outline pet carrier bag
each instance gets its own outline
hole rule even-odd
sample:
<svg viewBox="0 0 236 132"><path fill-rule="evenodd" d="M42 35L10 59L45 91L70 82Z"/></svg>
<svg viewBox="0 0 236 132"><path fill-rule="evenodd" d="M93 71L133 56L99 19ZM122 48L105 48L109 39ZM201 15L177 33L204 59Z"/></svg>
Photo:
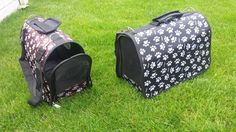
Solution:
<svg viewBox="0 0 236 132"><path fill-rule="evenodd" d="M92 59L87 55L86 55L82 47L77 43L72 40L68 35L64 34L61 30L57 29L61 22L58 20L50 18L46 19L46 20L40 17L34 17L25 21L21 33L22 54L19 60L27 82L32 94L32 98L28 102L30 105L35 106L39 104L43 100L47 102L52 105L53 104L60 99L65 96L69 96L83 89L92 85L90 74Z"/></svg>
<svg viewBox="0 0 236 132"><path fill-rule="evenodd" d="M182 13L178 11L173 11L153 19L151 23L145 26L135 30L128 30L123 32L117 33L115 45L116 63L116 72L117 76L127 80L143 93L144 96L148 98L157 95L162 91L168 89L172 86L177 84L187 79L190 79L208 69L210 65L210 55L211 33L211 29L206 19L202 14L195 12L188 12Z"/></svg>

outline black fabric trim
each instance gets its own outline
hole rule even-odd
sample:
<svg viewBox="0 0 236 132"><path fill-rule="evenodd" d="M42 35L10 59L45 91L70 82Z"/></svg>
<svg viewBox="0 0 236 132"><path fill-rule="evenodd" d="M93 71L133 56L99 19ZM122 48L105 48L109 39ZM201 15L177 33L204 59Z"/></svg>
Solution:
<svg viewBox="0 0 236 132"><path fill-rule="evenodd" d="M115 49L116 63L116 73L117 77L121 78L122 77L122 73L120 72L122 72L121 67L121 56L120 45L119 41L120 35L121 34L117 33L116 38L115 45Z"/></svg>
<svg viewBox="0 0 236 132"><path fill-rule="evenodd" d="M45 50L41 47L40 47L37 52L36 55L36 61L39 62L40 62L41 59L46 51L47 50Z"/></svg>

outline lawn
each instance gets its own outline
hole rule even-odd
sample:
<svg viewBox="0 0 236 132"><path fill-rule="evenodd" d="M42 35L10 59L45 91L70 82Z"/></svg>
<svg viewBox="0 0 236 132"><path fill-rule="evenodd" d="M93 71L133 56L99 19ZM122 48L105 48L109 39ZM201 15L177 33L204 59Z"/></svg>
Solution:
<svg viewBox="0 0 236 132"><path fill-rule="evenodd" d="M30 6L26 9L18 11L0 23L0 114L0 131L47 131L51 130L55 131L59 130L64 131L72 130L89 131L147 131L162 130L169 131L173 130L180 131L236 131L236 4L234 0L190 1L155 0L151 1L145 0L141 1L133 0L57 0L30 0ZM115 72L115 66L114 43L116 32L126 28L127 26L137 28L150 22L152 18L167 12L178 9L183 10L187 7L192 7L201 12L207 17L212 29L212 64L208 71L194 79L180 84L152 99L146 99L130 85L127 82L117 78ZM93 87L71 97L66 98L59 103L62 107L58 109L48 106L45 102L36 108L32 108L26 103L30 96L29 91L18 61L21 53L21 49L19 41L19 33L22 25L25 19L33 15L38 15L46 17L56 17L62 21L61 29L84 47L86 52L91 56L93 60L92 73Z"/></svg>

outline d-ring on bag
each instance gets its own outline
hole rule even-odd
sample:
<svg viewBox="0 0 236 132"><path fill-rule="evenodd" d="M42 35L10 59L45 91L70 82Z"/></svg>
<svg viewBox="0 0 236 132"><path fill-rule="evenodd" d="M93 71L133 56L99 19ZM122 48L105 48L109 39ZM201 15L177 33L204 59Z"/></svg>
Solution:
<svg viewBox="0 0 236 132"><path fill-rule="evenodd" d="M32 99L28 101L29 104L35 106L39 104L43 100L47 102L52 105L56 101L65 96L69 96L75 93L80 91L85 88L92 85L90 74L92 60L89 56L85 54L83 48L78 44L71 39L68 35L64 34L61 30L57 29L61 22L55 19L50 18L46 19L46 20L40 17L33 17L33 18L26 20L22 28L20 39L21 39L22 49L22 54L19 60L27 82L31 91L32 95Z"/></svg>

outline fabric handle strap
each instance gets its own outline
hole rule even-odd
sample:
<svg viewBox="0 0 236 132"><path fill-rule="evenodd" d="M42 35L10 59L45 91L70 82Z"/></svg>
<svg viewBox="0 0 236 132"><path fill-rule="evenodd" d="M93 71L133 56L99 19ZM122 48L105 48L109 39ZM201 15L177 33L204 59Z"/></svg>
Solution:
<svg viewBox="0 0 236 132"><path fill-rule="evenodd" d="M56 31L54 30L58 30L57 29L61 23L60 21L52 18L49 18L44 21L42 21L42 22L37 19L34 19L28 22L29 25L33 28L40 33L46 34Z"/></svg>
<svg viewBox="0 0 236 132"><path fill-rule="evenodd" d="M181 12L177 10L178 11L175 11L169 12L160 16L153 19L152 18L152 23L156 24L157 25L158 24L167 22L175 18L178 18L182 16L184 14L182 13Z"/></svg>

